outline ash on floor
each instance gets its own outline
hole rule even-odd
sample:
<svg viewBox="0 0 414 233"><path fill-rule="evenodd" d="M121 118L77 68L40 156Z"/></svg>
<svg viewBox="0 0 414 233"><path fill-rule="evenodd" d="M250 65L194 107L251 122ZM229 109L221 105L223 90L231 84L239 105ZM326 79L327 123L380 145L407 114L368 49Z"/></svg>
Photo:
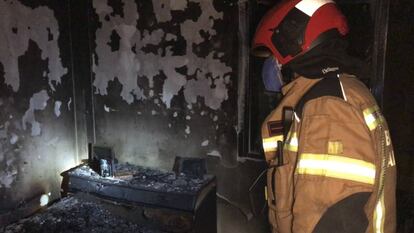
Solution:
<svg viewBox="0 0 414 233"><path fill-rule="evenodd" d="M74 232L87 233L155 233L165 233L167 232L147 228L128 221L112 214L97 203L89 201L74 196L65 198L54 204L44 211L33 216L22 220L16 223L0 229L0 232L9 233L70 233Z"/></svg>

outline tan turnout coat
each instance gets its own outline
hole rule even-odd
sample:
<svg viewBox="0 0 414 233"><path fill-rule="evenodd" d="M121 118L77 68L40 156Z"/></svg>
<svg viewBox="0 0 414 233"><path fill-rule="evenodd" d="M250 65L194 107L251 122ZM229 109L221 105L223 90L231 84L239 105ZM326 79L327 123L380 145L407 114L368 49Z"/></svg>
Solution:
<svg viewBox="0 0 414 233"><path fill-rule="evenodd" d="M366 233L396 233L396 208L395 201L396 167L388 126L369 90L358 80L354 77L349 75L339 75L344 99L331 96L324 96L311 100L304 105L302 116L295 116L286 138L283 138L281 127L283 106L294 106L310 88L320 80L301 77L296 79L283 88L284 97L279 105L266 119L262 126L263 147L269 166L267 174L267 196L269 207L269 219L274 233L312 233L315 226L329 207L351 195L360 192L372 192L364 209L369 222ZM277 149L283 149L284 155L284 165L279 167L271 167L277 163L276 154ZM277 148L277 141L284 141L284 148Z"/></svg>

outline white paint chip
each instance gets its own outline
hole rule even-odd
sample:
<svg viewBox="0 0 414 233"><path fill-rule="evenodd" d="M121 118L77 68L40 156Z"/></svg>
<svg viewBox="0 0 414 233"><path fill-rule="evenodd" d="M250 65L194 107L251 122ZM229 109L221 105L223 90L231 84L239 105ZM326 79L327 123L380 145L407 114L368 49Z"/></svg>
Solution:
<svg viewBox="0 0 414 233"><path fill-rule="evenodd" d="M175 111L173 114L173 117L177 117L178 115L177 111L176 113Z"/></svg>
<svg viewBox="0 0 414 233"><path fill-rule="evenodd" d="M191 116L187 115L186 118L186 120L191 120Z"/></svg>
<svg viewBox="0 0 414 233"><path fill-rule="evenodd" d="M202 146L204 147L209 145L209 140L206 140L202 142L201 145Z"/></svg>
<svg viewBox="0 0 414 233"><path fill-rule="evenodd" d="M61 114L60 108L62 104L62 102L60 101L56 101L55 103L54 110L56 117L59 117Z"/></svg>
<svg viewBox="0 0 414 233"><path fill-rule="evenodd" d="M50 8L43 6L33 8L26 6L18 1L0 1L0 20L3 24L0 28L0 52L0 61L4 68L4 75L5 83L11 87L16 93L20 87L20 71L18 65L18 58L26 53L30 41L34 41L41 51L41 56L42 60L48 60L47 65L48 73L44 72L43 76L48 78L49 88L54 91L54 84L59 84L63 76L68 72L67 68L63 67L60 55L60 50L58 45L59 33L59 26L53 11ZM18 32L13 34L12 27L16 28Z"/></svg>
<svg viewBox="0 0 414 233"><path fill-rule="evenodd" d="M220 108L222 102L228 99L228 92L225 77L232 72L232 67L228 66L218 58L223 55L222 51L217 58L217 51L212 50L206 57L199 57L193 51L193 44L199 44L208 40L193 28L200 29L212 36L217 34L214 24L215 20L223 20L223 12L219 12L214 6L213 1L197 0L190 0L203 9L197 20L189 19L179 24L181 35L187 43L185 54L180 56L173 55L172 49L160 50L155 53L146 53L141 50L148 45L160 46L164 37L167 41L176 40L178 36L159 29L150 32L137 30L137 22L140 17L137 11L137 5L136 1L121 0L123 4L124 18L117 15L111 15L112 10L107 1L93 0L93 6L102 25L96 32L96 52L98 59L93 59L93 71L96 77L93 84L96 90L96 94L107 95L108 83L116 77L122 86L121 96L128 104L133 103L135 99L142 100L147 98L138 84L141 77L148 79L150 89L154 87L154 77L162 73L166 75L161 94L155 93L151 90L148 95L152 97L160 97L162 102L170 109L172 98L184 89L184 96L188 109L191 109L201 96L206 106L215 110ZM188 7L189 0L158 0L152 2L156 21L149 26L159 23L172 21L172 11L183 10ZM108 43L114 30L120 36L120 48L116 51L112 51ZM186 76L177 72L177 68L185 66L189 74L196 74L197 78L188 81ZM104 19L109 16L109 20ZM133 47L135 52L131 51Z"/></svg>
<svg viewBox="0 0 414 233"><path fill-rule="evenodd" d="M108 106L104 105L104 109L106 112L110 112L110 108Z"/></svg>
<svg viewBox="0 0 414 233"><path fill-rule="evenodd" d="M177 36L173 34L169 33L167 33L166 36L166 40L169 41L176 40L177 38Z"/></svg>
<svg viewBox="0 0 414 233"><path fill-rule="evenodd" d="M14 143L15 145L18 140L18 136L16 134L12 133L11 135L12 135L10 139L10 144L14 145Z"/></svg>
<svg viewBox="0 0 414 233"><path fill-rule="evenodd" d="M151 112L152 115L157 115L159 113L157 111L153 110Z"/></svg>
<svg viewBox="0 0 414 233"><path fill-rule="evenodd" d="M70 112L71 108L72 98L70 98L67 104L68 109Z"/></svg>
<svg viewBox="0 0 414 233"><path fill-rule="evenodd" d="M213 120L215 123L218 119L218 116L216 116L218 115L214 116Z"/></svg>
<svg viewBox="0 0 414 233"><path fill-rule="evenodd" d="M191 132L190 127L188 126L186 126L185 132L186 134L190 134Z"/></svg>
<svg viewBox="0 0 414 233"><path fill-rule="evenodd" d="M187 9L187 0L170 0L170 6L171 10L176 10L174 11L181 10L185 10L186 7Z"/></svg>
<svg viewBox="0 0 414 233"><path fill-rule="evenodd" d="M46 90L43 90L37 93L36 93L32 96L30 100L30 104L29 108L25 113L22 119L22 122L23 130L26 130L27 126L27 122L31 124L31 135L33 136L37 136L41 134L41 125L40 123L36 121L34 112L37 110L43 110L47 107L47 102L50 98Z"/></svg>
<svg viewBox="0 0 414 233"><path fill-rule="evenodd" d="M220 152L216 150L214 150L207 153L208 156L218 157L221 158L222 156Z"/></svg>

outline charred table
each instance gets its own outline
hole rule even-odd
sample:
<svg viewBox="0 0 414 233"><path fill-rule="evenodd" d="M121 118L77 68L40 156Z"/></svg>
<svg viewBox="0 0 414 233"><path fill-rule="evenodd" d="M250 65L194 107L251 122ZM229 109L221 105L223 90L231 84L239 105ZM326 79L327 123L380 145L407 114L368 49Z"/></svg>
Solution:
<svg viewBox="0 0 414 233"><path fill-rule="evenodd" d="M183 174L176 174L172 172L163 171L135 166L128 164L116 165L116 170L115 177L109 178L102 177L86 165L84 165L72 170L67 173L67 188L69 193L87 193L92 194L108 202L112 202L109 208L114 212L125 218L143 225L154 226L166 232L183 233L216 233L216 182L214 176L208 175L201 178L189 177Z"/></svg>

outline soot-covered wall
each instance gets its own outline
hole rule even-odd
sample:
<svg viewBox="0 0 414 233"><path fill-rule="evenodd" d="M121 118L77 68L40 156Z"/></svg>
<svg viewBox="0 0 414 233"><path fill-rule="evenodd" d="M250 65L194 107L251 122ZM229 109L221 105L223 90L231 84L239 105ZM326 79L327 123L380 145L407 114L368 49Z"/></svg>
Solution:
<svg viewBox="0 0 414 233"><path fill-rule="evenodd" d="M240 42L238 1L204 0L100 0L86 1L78 0L56 1L0 0L0 213L8 212L39 194L51 192L53 198L57 198L60 190L60 173L74 166L87 157L87 143L112 146L119 161L160 168L171 169L175 156L207 158L209 172L217 175L219 203L218 216L219 232L266 232L265 219L246 221L253 217L249 207L248 188L262 168L261 162L238 158L237 140L240 110L239 57Z"/></svg>
<svg viewBox="0 0 414 233"><path fill-rule="evenodd" d="M50 193L55 198L59 196L60 186L60 172L71 167L76 164L75 136L72 88L69 23L67 1L25 1L1 0L0 5L0 213L11 210L22 202L44 193Z"/></svg>
<svg viewBox="0 0 414 233"><path fill-rule="evenodd" d="M92 59L96 143L112 146L118 159L125 162L170 169L173 163L174 156L205 157L209 155L220 157L224 163L234 164L237 157L236 135L237 117L237 75L238 31L237 18L238 8L229 2L208 0L157 0L151 1L117 0L102 1L94 0L90 23Z"/></svg>
<svg viewBox="0 0 414 233"><path fill-rule="evenodd" d="M89 21L92 62L92 79L94 122L94 137L98 145L107 145L114 148L115 155L120 161L171 170L175 156L207 158L209 172L217 175L219 204L218 211L218 232L268 232L265 217L252 219L248 191L250 185L261 171L263 163L239 158L237 142L239 101L238 82L240 36L239 25L239 9L238 1L206 0L156 0L150 1L128 0L93 0Z"/></svg>

